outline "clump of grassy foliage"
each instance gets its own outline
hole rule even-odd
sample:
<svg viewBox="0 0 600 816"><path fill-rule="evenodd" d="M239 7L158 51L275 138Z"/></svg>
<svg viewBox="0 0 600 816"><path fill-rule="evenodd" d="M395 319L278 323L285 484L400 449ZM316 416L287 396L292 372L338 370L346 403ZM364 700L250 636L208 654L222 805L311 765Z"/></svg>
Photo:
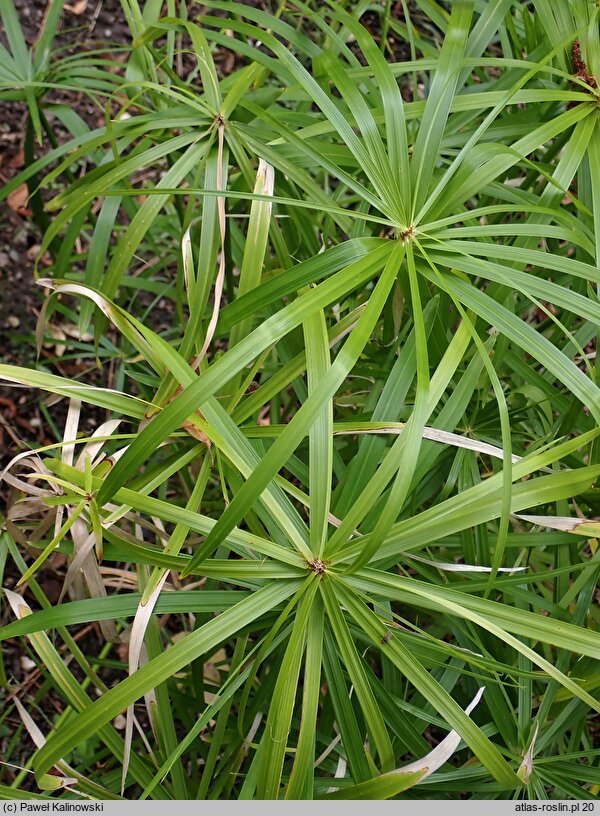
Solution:
<svg viewBox="0 0 600 816"><path fill-rule="evenodd" d="M39 685L23 694L5 669L5 723L18 712L37 745L30 764L43 795L112 798L461 798L594 798L597 792L598 612L593 602L600 565L597 543L600 395L595 364L600 244L600 171L598 7L587 2L371 3L370 31L360 23L368 3L280 3L273 15L249 4L214 1L191 23L193 7L122 0L133 41L122 73L96 65L94 97L106 112L106 125L93 130L70 117L73 140L53 147L4 188L3 196L25 181L47 196L42 254L50 250L53 262L38 282L48 291L37 339L52 319L70 320L95 342L62 340L71 355L103 365L104 385L57 376L47 358L34 370L0 365L2 378L68 399L65 429L55 446L23 455L4 476L12 492L0 545L0 563L20 572L27 602L14 589L6 593L16 619L0 628L0 638L19 638L41 672ZM25 94L36 133L54 110L26 61L13 24L11 45L23 72L18 85L0 52L3 88ZM70 557L62 602L51 606L37 578L56 549ZM96 654L77 643L77 626L97 621L104 643ZM78 429L84 403L107 411L91 435ZM2 796L33 795L26 770L0 789ZM35 729L46 695L59 696L62 705ZM411 57L399 63L389 51L392 36ZM216 70L214 57L230 51L230 71ZM168 326L155 319L158 303L167 307Z"/></svg>

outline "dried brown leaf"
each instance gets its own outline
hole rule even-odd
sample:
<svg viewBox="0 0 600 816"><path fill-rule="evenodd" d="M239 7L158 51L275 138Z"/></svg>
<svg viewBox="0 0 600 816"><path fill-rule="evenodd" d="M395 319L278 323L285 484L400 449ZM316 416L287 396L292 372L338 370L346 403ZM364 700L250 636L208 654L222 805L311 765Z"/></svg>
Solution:
<svg viewBox="0 0 600 816"><path fill-rule="evenodd" d="M7 197L7 201L8 205L13 211L21 213L27 202L29 194L28 188L25 182L14 189Z"/></svg>
<svg viewBox="0 0 600 816"><path fill-rule="evenodd" d="M72 4L65 4L64 9L76 15L80 15L86 11L87 5L87 0L76 0L78 1Z"/></svg>
<svg viewBox="0 0 600 816"><path fill-rule="evenodd" d="M24 157L24 152L21 148L17 153L10 158L7 163L7 167L14 169L19 169L23 167L25 162Z"/></svg>
<svg viewBox="0 0 600 816"><path fill-rule="evenodd" d="M212 444L210 440L191 419L187 419L179 426L197 440L205 444L207 448L210 448ZM178 386L174 391L168 401L168 403L172 402L183 390L181 386ZM202 413L196 409L195 414L200 420L205 421Z"/></svg>
<svg viewBox="0 0 600 816"><path fill-rule="evenodd" d="M207 449L211 447L211 442L209 438L190 420L185 420L180 427L192 436L192 437L206 445ZM200 414L198 411L196 413Z"/></svg>

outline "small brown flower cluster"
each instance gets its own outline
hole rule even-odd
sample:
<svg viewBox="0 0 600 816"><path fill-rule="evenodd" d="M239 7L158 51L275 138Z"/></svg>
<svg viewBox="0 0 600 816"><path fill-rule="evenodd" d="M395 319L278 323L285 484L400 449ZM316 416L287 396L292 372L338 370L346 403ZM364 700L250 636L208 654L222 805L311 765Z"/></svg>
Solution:
<svg viewBox="0 0 600 816"><path fill-rule="evenodd" d="M579 40L575 40L572 45L572 59L575 70L575 76L585 82L591 87L595 88L598 87L596 78L593 75L589 74L587 67L581 55L581 48Z"/></svg>

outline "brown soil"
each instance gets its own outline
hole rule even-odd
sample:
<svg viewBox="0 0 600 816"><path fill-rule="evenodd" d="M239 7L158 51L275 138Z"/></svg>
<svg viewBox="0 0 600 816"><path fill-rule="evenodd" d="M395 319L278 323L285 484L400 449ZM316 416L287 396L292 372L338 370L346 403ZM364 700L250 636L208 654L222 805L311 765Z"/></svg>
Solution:
<svg viewBox="0 0 600 816"><path fill-rule="evenodd" d="M0 300L0 362L16 365L31 366L35 364L35 333L36 317L43 299L41 290L34 284L34 264L41 240L41 235L31 216L31 211L25 206L15 208L0 204L0 285L3 291ZM131 39L119 0L66 0L55 47L69 51L96 49L105 42L128 43ZM3 385L0 391L0 467L19 447L17 439L34 446L55 441L39 413L39 394ZM0 184L12 178L23 166L24 132L27 112L24 103L2 100L0 123ZM22 30L28 45L34 44L46 10L47 0L14 0ZM75 108L81 117L95 125L100 112L82 94L48 96L55 102L59 98ZM37 155L50 148L47 142L36 147ZM58 139L68 137L59 130ZM0 28L0 39L5 41Z"/></svg>

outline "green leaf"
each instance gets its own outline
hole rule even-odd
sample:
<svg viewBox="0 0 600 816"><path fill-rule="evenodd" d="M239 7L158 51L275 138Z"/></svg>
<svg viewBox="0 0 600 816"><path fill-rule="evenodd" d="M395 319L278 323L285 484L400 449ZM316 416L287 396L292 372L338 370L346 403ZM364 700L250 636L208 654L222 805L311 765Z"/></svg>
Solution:
<svg viewBox="0 0 600 816"><path fill-rule="evenodd" d="M242 625L246 625L279 604L299 588L299 581L285 581L261 590L244 599L180 641L111 689L59 731L51 735L46 743L36 754L33 761L36 777L45 773L61 758L70 752L90 733L101 727L150 689L163 682L201 655L206 653L225 640Z"/></svg>

